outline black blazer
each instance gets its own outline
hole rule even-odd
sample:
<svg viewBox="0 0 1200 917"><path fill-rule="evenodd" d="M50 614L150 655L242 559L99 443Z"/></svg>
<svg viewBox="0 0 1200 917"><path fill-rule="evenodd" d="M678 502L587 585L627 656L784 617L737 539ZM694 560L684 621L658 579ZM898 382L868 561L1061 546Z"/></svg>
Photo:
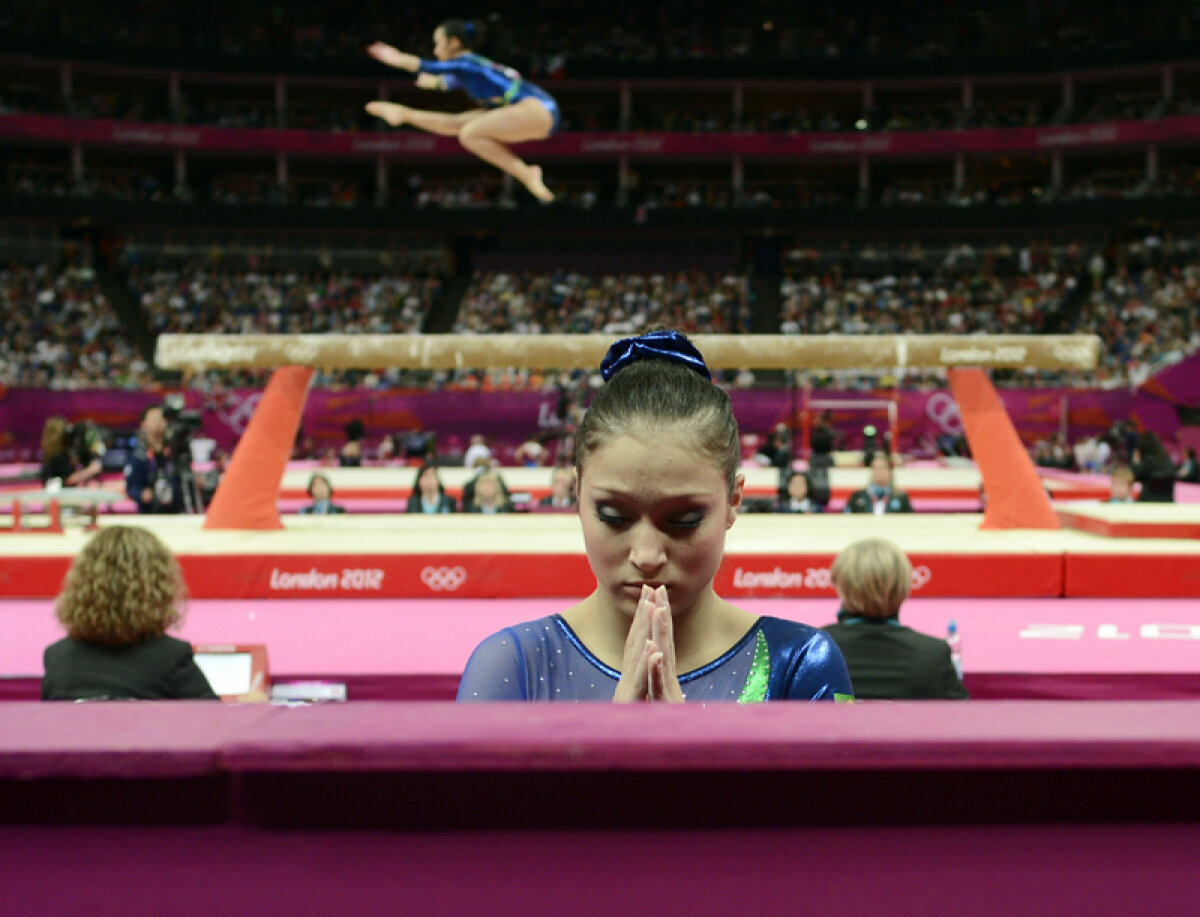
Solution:
<svg viewBox="0 0 1200 917"><path fill-rule="evenodd" d="M966 699L968 695L953 666L947 641L926 635L891 621L848 616L842 613L838 622L823 628L841 649L850 673L856 699Z"/></svg>
<svg viewBox="0 0 1200 917"><path fill-rule="evenodd" d="M1138 502L1174 502L1174 495L1176 480L1176 468L1168 456L1156 456L1144 459L1133 466L1133 472L1136 480L1142 484L1142 489L1137 499Z"/></svg>
<svg viewBox="0 0 1200 917"><path fill-rule="evenodd" d="M811 499L806 499L803 503L800 508L793 507L792 501L788 499L783 499L774 506L775 513L788 514L817 514L825 512L825 507Z"/></svg>
<svg viewBox="0 0 1200 917"><path fill-rule="evenodd" d="M873 502L867 488L852 493L847 502L844 512L855 513L873 513ZM892 490L885 505L885 513L912 513L913 509L908 495L902 491Z"/></svg>
<svg viewBox="0 0 1200 917"><path fill-rule="evenodd" d="M457 512L457 504L453 497L447 494L441 493L436 514L453 513ZM408 513L423 513L422 502L421 497L419 493L414 493L408 500L406 511Z"/></svg>
<svg viewBox="0 0 1200 917"><path fill-rule="evenodd" d="M219 700L195 661L191 645L184 641L165 635L135 644L117 647L81 642L68 637L49 646L44 653L43 700L161 699L196 699Z"/></svg>

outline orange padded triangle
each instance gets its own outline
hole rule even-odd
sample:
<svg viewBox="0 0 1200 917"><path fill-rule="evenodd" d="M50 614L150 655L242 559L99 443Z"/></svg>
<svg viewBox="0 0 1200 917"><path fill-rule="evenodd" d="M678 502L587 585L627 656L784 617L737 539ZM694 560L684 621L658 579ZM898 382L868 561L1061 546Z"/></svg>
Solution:
<svg viewBox="0 0 1200 917"><path fill-rule="evenodd" d="M1061 525L1034 465L1019 437L1004 406L984 370L975 367L949 370L950 385L959 407L971 453L981 473L987 500L981 529L1059 529Z"/></svg>
<svg viewBox="0 0 1200 917"><path fill-rule="evenodd" d="M204 529L270 530L282 528L277 506L284 472L294 444L313 371L307 367L287 366L275 370L233 455L208 508Z"/></svg>

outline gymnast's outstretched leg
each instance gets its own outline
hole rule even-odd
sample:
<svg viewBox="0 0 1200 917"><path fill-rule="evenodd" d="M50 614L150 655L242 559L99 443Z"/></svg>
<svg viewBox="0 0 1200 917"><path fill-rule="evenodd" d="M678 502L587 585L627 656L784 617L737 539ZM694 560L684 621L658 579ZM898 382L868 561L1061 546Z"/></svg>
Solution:
<svg viewBox="0 0 1200 917"><path fill-rule="evenodd" d="M478 109L456 114L427 111L380 100L372 101L365 106L367 112L384 120L393 127L408 124L423 130L443 136L458 136L464 148L516 178L540 201L551 202L554 194L544 185L541 167L528 165L505 146L504 142L518 142L541 139L549 135L553 125L552 116L537 99L527 99L506 107L492 110Z"/></svg>
<svg viewBox="0 0 1200 917"><path fill-rule="evenodd" d="M431 133L447 136L458 136L463 127L476 118L489 113L487 109L477 109L453 114L416 109L395 103L379 100L368 102L365 108L368 113L380 118L393 127L408 124Z"/></svg>

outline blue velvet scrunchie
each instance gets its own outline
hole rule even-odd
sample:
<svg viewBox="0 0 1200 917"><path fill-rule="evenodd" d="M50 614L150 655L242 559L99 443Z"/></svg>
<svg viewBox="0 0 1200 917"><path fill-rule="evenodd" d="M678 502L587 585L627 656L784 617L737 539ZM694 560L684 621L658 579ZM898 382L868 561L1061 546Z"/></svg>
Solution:
<svg viewBox="0 0 1200 917"><path fill-rule="evenodd" d="M607 382L624 367L643 359L663 359L684 365L711 381L711 374L701 354L681 332L670 330L661 330L646 333L637 337L621 339L613 344L608 350L600 368L603 379Z"/></svg>

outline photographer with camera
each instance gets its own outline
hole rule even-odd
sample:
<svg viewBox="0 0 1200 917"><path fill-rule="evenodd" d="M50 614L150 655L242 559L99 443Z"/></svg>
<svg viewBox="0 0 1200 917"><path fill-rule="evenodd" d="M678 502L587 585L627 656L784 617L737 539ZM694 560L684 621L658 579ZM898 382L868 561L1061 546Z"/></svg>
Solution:
<svg viewBox="0 0 1200 917"><path fill-rule="evenodd" d="M166 437L168 426L162 405L152 404L142 409L139 425L139 435L129 463L124 470L127 494L138 506L138 512L145 514L176 514L184 511L184 488L180 472L180 463Z"/></svg>
<svg viewBox="0 0 1200 917"><path fill-rule="evenodd" d="M53 480L58 480L64 487L79 487L98 482L102 467L102 459L105 449L98 430L88 420L69 425L63 416L55 415L48 418L44 424L41 442L41 459L40 479L44 488Z"/></svg>

